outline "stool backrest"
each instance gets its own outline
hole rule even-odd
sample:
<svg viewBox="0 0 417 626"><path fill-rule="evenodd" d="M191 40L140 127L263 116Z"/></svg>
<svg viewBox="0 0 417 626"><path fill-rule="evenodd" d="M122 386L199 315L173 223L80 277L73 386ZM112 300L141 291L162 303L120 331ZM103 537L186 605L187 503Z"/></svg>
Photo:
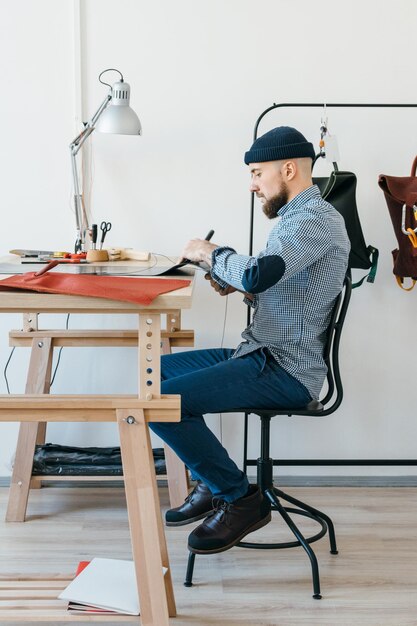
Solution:
<svg viewBox="0 0 417 626"><path fill-rule="evenodd" d="M323 354L326 365L328 369L327 376L328 389L325 396L320 402L324 409L320 411L320 415L325 415L333 412L339 407L343 397L343 387L341 379L339 363L339 348L342 331L351 295L352 285L350 274L346 274L343 289L337 298L333 309L329 325L327 331L327 336ZM336 389L336 395L333 402L330 407L325 408L334 395Z"/></svg>

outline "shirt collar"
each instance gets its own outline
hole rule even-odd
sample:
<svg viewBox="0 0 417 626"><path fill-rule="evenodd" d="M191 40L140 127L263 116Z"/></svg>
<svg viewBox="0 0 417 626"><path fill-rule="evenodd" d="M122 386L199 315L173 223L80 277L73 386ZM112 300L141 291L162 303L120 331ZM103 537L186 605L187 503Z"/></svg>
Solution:
<svg viewBox="0 0 417 626"><path fill-rule="evenodd" d="M317 185L314 184L309 187L301 192L279 210L278 215L280 217L284 215L287 211L293 208L298 208L314 198L321 197L320 191Z"/></svg>

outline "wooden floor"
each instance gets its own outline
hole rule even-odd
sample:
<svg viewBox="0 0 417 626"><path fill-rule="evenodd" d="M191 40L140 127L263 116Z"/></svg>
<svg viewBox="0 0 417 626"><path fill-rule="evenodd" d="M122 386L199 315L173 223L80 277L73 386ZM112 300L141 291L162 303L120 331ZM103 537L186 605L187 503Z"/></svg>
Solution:
<svg viewBox="0 0 417 626"><path fill-rule="evenodd" d="M339 552L338 556L329 555L327 537L314 545L320 566L323 600L313 600L308 559L302 549L264 551L235 548L222 554L196 557L195 587L186 589L182 584L187 560L186 539L194 525L166 529L179 616L171 621L176 626L417 626L417 491L412 488L288 488L294 495L327 512L335 521ZM29 505L29 520L25 523L7 524L3 522L8 494L7 489L0 489L0 579L9 574L71 574L79 561L95 557L131 558L124 493L121 488L63 488L49 487L31 493ZM252 535L266 540L278 537L281 541L289 537L275 518L267 527ZM161 498L164 511L168 505L167 489L161 488ZM299 523L305 531L313 527L307 519ZM0 626L10 625L0 617Z"/></svg>

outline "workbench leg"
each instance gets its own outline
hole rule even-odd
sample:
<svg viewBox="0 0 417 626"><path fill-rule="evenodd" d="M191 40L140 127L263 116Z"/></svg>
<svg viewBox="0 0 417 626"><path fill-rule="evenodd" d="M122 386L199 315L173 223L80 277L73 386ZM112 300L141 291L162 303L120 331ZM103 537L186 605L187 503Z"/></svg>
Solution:
<svg viewBox="0 0 417 626"><path fill-rule="evenodd" d="M176 609L165 537L163 530L150 436L143 410L137 409L133 410L121 409L116 411L119 430L122 461L133 556L138 586L142 626L169 626L169 617L176 616ZM162 566L168 568L167 574L163 575Z"/></svg>
<svg viewBox="0 0 417 626"><path fill-rule="evenodd" d="M168 485L170 508L181 506L188 495L189 491L188 471L183 463L172 449L165 443L164 446L166 469ZM163 354L170 354L172 351L171 343L169 338L162 339L161 352Z"/></svg>
<svg viewBox="0 0 417 626"><path fill-rule="evenodd" d="M37 432L35 446L44 445L46 441L46 434L47 422L41 422L37 423L38 427ZM37 481L31 480L29 490L42 488L42 481Z"/></svg>
<svg viewBox="0 0 417 626"><path fill-rule="evenodd" d="M30 422L23 422L20 426L15 459L11 481L8 504L6 515L6 522L23 522L25 518L30 487L35 447L38 438L43 436L45 427L44 423ZM42 338L42 340L34 339L32 343L31 355L25 392L31 394L49 393L53 348L51 338Z"/></svg>

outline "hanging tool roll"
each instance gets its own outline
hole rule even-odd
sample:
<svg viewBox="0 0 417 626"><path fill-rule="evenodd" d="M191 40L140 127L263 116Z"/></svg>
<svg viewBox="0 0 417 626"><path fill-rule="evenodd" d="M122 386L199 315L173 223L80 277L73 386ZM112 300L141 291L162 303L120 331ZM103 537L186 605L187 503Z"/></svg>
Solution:
<svg viewBox="0 0 417 626"><path fill-rule="evenodd" d="M393 272L400 287L407 291L412 290L417 280L417 179L416 175L417 159L416 156L412 164L410 176L399 177L384 175L379 175L378 184L384 193L393 226L398 243L398 248L392 251L393 259ZM405 277L411 278L412 284L407 288L403 286Z"/></svg>

